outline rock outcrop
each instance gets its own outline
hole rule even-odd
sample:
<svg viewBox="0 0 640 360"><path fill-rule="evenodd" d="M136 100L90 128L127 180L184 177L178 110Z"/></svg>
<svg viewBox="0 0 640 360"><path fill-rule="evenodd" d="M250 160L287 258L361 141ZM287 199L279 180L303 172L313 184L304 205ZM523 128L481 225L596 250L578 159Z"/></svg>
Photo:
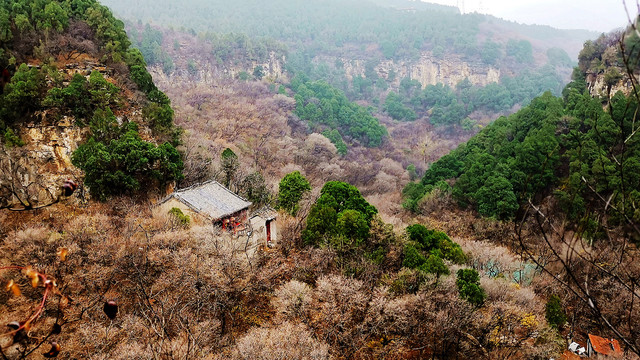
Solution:
<svg viewBox="0 0 640 360"><path fill-rule="evenodd" d="M395 74L390 84L392 88L398 88L401 80L407 77L413 80L417 80L424 87L441 83L453 87L461 81L467 79L474 85L481 86L500 81L501 73L500 69L486 65L480 62L472 63L464 61L460 57L452 55L445 56L441 59L435 57L429 52L425 52L416 60L382 60L375 67L376 74L387 81L391 73ZM262 66L264 78L270 81L286 81L288 75L283 67L287 60L284 56L279 56L274 52L270 52L268 61L262 62L253 61L245 64L220 64L210 59L196 59L197 73L190 73L184 68L180 68L167 75L162 70L162 66L158 65L150 67L150 71L156 80L168 80L174 77L193 77L199 82L207 84L222 77L236 77L244 71L251 75L255 67ZM317 63L334 64L341 62L347 79L351 81L358 76L366 77L366 60L323 56L318 56L313 61ZM177 60L186 63L187 58Z"/></svg>
<svg viewBox="0 0 640 360"><path fill-rule="evenodd" d="M619 73L623 74L621 78L613 83L608 83L605 78L606 78L604 73L588 73L586 77L587 85L591 96L607 97L608 92L612 96L620 91L627 96L631 94L633 90L633 86L632 81L624 70L625 69L618 69Z"/></svg>
<svg viewBox="0 0 640 360"><path fill-rule="evenodd" d="M445 56L441 59L435 58L430 52L425 52L416 61L406 60L397 61L389 60L382 61L374 67L376 72L381 78L388 79L390 73L395 73L395 78L390 85L397 88L402 79L408 77L412 80L417 80L424 87L441 83L453 87L458 83L466 78L474 85L484 86L490 83L500 81L501 70L479 63L468 63L455 56ZM338 60L342 62L347 77L350 81L357 76L365 76L365 60L357 60L342 58L327 58L317 59L332 64Z"/></svg>
<svg viewBox="0 0 640 360"><path fill-rule="evenodd" d="M61 114L55 107L34 112L28 121L16 128L16 134L25 145L6 149L0 153L0 176L0 188L11 188L10 183L21 192L20 196L27 198L34 203L47 203L41 198L55 198L60 191L60 186L67 178L79 182L83 175L82 171L74 166L71 161L72 154L91 134L88 126L80 126L74 117ZM113 76L113 71L93 58L89 58L71 63L57 65L64 86L68 86L73 75L80 74L88 79L93 70L100 72L108 82L116 84L127 98L126 105L116 113L119 124L126 118L139 124L139 131L142 138L152 140L151 131L142 118L142 109L124 86L119 86L118 81ZM0 206L10 203L17 203L11 194L1 194Z"/></svg>

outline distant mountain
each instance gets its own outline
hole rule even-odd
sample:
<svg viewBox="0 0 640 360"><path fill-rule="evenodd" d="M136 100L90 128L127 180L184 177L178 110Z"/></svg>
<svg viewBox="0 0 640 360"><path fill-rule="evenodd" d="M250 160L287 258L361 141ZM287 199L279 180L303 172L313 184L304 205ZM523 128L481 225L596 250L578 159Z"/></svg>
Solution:
<svg viewBox="0 0 640 360"><path fill-rule="evenodd" d="M415 11L438 11L448 13L457 14L461 14L458 8L454 6L443 5L425 2L418 0L370 0L370 2L382 7L388 7L396 9L402 11L410 12Z"/></svg>
<svg viewBox="0 0 640 360"><path fill-rule="evenodd" d="M597 33L554 29L550 27L521 25L479 14L460 14L457 8L414 1L393 0L303 1L278 0L274 1L241 0L236 2L193 0L182 2L141 0L134 6L124 0L106 0L107 4L130 23L129 30L150 65L161 64L168 73L172 71L173 58L159 54L163 39L152 37L154 27L174 27L197 34L211 45L209 63L235 76L242 72L251 73L264 70L269 79L284 83L297 74L304 74L312 80L324 80L343 91L350 100L362 101L385 112L384 104L390 92L401 95L397 99L416 114L416 118L431 117L435 103L418 98L428 86L444 85L449 88L446 93L455 92L462 109L448 107L452 102L439 102L447 120L442 122L438 111L434 123L459 125L469 116L476 122L511 112L549 89L557 96L569 79L578 52L585 40L595 37ZM474 86L474 96L461 96L458 86L467 87ZM149 30L141 28L146 21L152 24Z"/></svg>
<svg viewBox="0 0 640 360"><path fill-rule="evenodd" d="M346 50L345 45L351 44L376 43L381 47L390 42L393 48L383 55L388 58L400 58L441 45L448 51L473 56L479 54L478 47L483 40L504 35L500 29L509 29L509 36L515 38L530 38L534 40L563 39L563 44L553 44L566 50L574 59L583 41L597 36L597 33L554 29L549 27L518 25L490 16L475 14L460 15L456 7L431 4L418 1L386 0L369 1L365 0L286 1L280 0L265 2L253 0L244 0L235 2L192 0L181 2L142 0L132 7L130 2L121 0L107 0L106 4L122 17L132 20L152 21L156 24L169 25L202 31L211 31L220 33L241 32L253 37L269 37L283 42L294 48L305 47L334 53ZM479 26L483 24L497 25L498 29L483 31ZM542 43L540 46L544 52L550 45Z"/></svg>

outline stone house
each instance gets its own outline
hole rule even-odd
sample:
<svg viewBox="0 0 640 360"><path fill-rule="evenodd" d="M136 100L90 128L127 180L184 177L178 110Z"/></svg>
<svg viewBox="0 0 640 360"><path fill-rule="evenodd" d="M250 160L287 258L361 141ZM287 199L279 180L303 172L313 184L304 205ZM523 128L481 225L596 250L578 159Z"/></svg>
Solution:
<svg viewBox="0 0 640 360"><path fill-rule="evenodd" d="M252 203L241 197L214 180L213 180L175 191L156 205L164 214L174 207L180 209L184 214L200 221L209 222L226 232L239 237L247 236L247 240L251 247L256 247L262 244L270 247L277 238L276 218L277 214L273 209L266 207L249 214L249 209Z"/></svg>

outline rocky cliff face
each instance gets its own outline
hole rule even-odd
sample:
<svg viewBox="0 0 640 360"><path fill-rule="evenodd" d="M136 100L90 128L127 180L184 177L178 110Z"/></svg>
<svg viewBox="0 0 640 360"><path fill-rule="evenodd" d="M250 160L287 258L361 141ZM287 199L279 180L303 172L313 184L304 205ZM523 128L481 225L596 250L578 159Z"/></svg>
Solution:
<svg viewBox="0 0 640 360"><path fill-rule="evenodd" d="M27 199L32 203L46 203L55 198L60 192L60 185L67 179L72 179L78 182L83 175L81 170L72 165L71 158L73 153L91 134L88 126L78 126L76 119L71 116L63 116L54 108L34 112L29 121L16 128L16 134L25 145L19 147L0 149L0 206L10 203L17 203L17 197L3 192L13 187L19 194L20 198ZM63 79L66 86L74 74L80 74L88 78L92 71L99 71L108 82L119 85L117 80L113 77L113 71L94 58L84 58L73 63L58 64L59 74ZM126 97L126 106L116 112L118 122L122 123L123 118L138 123L140 134L143 139L153 140L149 127L144 124L141 107L127 89L121 85L119 87Z"/></svg>
<svg viewBox="0 0 640 360"><path fill-rule="evenodd" d="M46 173L56 176L68 176L78 171L71 163L71 154L77 149L78 145L85 140L89 132L88 128L81 128L73 125L73 119L66 117L58 121L52 121L47 118L46 112L38 114L42 117L36 121L27 124L21 130L20 136L25 143L24 148L27 152L29 163L46 169Z"/></svg>
<svg viewBox="0 0 640 360"><path fill-rule="evenodd" d="M493 82L499 82L501 74L500 70L480 63L474 64L468 63L455 56L446 56L440 60L428 53L423 53L417 61L402 61L386 60L379 63L375 68L377 75L387 80L391 72L395 73L395 78L392 83L392 87L398 87L401 80L406 77L419 81L423 87L440 83L453 87L459 82L467 78L475 85L484 86ZM365 76L365 61L341 58L347 78L351 80L357 76ZM336 59L323 58L322 60L328 63L335 63Z"/></svg>
<svg viewBox="0 0 640 360"><path fill-rule="evenodd" d="M374 67L378 76L384 79L389 79L390 74L395 73L395 78L391 83L391 87L398 88L401 80L408 77L421 83L422 87L442 83L453 87L466 78L473 84L479 86L485 86L490 83L500 81L501 70L481 63L468 63L456 56L450 55L445 56L440 60L428 52L424 52L418 60L383 60ZM288 75L283 67L287 60L284 56L278 56L275 52L271 52L266 62L253 61L246 64L219 64L209 59L201 58L195 60L198 69L196 73L189 73L185 67L179 67L169 75L163 73L161 66L153 66L149 68L155 78L167 80L176 77L193 77L203 83L212 83L214 79L218 79L222 77L236 77L242 72L246 72L251 75L254 69L258 66L263 67L264 78L270 81L286 81ZM322 56L318 56L313 61L317 63L335 64L337 62L341 62L347 78L350 82L356 76L366 77L366 60ZM187 58L177 60L186 64Z"/></svg>
<svg viewBox="0 0 640 360"><path fill-rule="evenodd" d="M5 175L11 174L0 179L2 189L7 187L3 182L10 182L22 200L27 200L32 204L41 204L50 202L58 196L61 184L67 179L77 180L81 175L81 171L73 166L71 162L71 155L78 145L84 141L88 134L88 129L74 126L72 120L65 118L54 123L48 120L45 113L40 113L41 119L27 124L20 130L19 135L25 145L21 147L12 149L6 154L2 154L2 170ZM16 199L4 193L2 204L11 202L15 203Z"/></svg>
<svg viewBox="0 0 640 360"><path fill-rule="evenodd" d="M604 73L588 73L586 77L587 85L591 96L607 97L608 92L612 96L619 91L623 92L627 96L632 93L633 89L632 81L623 69L618 69L619 73L623 74L621 79L613 83L607 83L606 78Z"/></svg>
<svg viewBox="0 0 640 360"><path fill-rule="evenodd" d="M284 67L286 60L285 56L280 57L273 51L269 53L269 59L263 62L257 61L251 61L247 63L220 64L211 58L200 57L190 58L183 56L176 56L176 60L177 68L169 74L164 73L161 65L153 65L148 68L155 81L169 81L189 78L200 83L209 84L213 84L215 79L226 78L236 78L240 73L245 72L251 76L256 67L261 66L263 70L263 78L269 81L277 81L282 82L286 81L287 77ZM187 68L186 64L189 60L193 61L196 65L197 70L191 73Z"/></svg>

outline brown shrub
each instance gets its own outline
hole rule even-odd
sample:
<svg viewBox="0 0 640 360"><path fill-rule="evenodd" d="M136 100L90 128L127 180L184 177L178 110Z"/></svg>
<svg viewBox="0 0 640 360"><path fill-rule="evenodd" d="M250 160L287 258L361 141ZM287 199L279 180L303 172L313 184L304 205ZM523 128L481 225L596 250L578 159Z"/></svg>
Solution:
<svg viewBox="0 0 640 360"><path fill-rule="evenodd" d="M312 360L329 359L329 345L314 339L311 334L304 325L287 322L273 328L253 328L243 337L237 341L237 351L232 358L236 359L259 360L282 360L289 359Z"/></svg>
<svg viewBox="0 0 640 360"><path fill-rule="evenodd" d="M272 299L272 303L276 310L282 314L288 319L291 319L305 316L311 303L311 296L312 290L310 286L296 280L291 280L280 287L276 289L274 298Z"/></svg>

